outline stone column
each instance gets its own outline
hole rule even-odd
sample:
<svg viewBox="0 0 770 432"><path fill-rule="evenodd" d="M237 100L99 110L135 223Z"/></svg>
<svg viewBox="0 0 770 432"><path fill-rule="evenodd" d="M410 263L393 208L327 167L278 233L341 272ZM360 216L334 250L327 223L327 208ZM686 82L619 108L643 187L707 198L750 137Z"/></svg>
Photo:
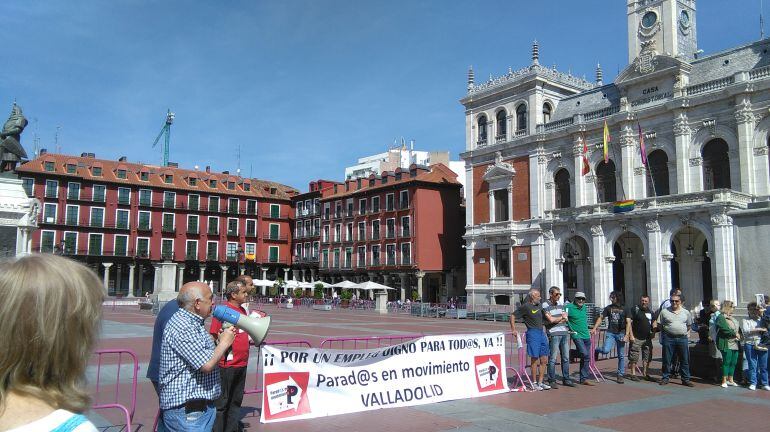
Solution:
<svg viewBox="0 0 770 432"><path fill-rule="evenodd" d="M224 292L224 289L226 285L227 272L230 266L226 265L220 265L221 271L221 278L219 292Z"/></svg>
<svg viewBox="0 0 770 432"><path fill-rule="evenodd" d="M714 297L723 300L737 301L737 289L735 263L735 252L733 232L733 219L724 212L711 215L711 221L714 232L714 250L712 264L714 269L713 276L715 283L714 287L717 291Z"/></svg>
<svg viewBox="0 0 770 432"><path fill-rule="evenodd" d="M205 272L205 267L199 264L199 277L198 281L200 282L204 282Z"/></svg>
<svg viewBox="0 0 770 432"><path fill-rule="evenodd" d="M608 300L612 278L612 264L614 257L606 255L606 242L602 227L601 225L594 225L590 228L592 236L592 247L593 251L591 259L593 276L594 293L593 294L593 301L598 306L605 306Z"/></svg>
<svg viewBox="0 0 770 432"><path fill-rule="evenodd" d="M301 279L303 282L307 281L306 278L307 269L304 269L304 268L300 270L301 275Z"/></svg>
<svg viewBox="0 0 770 432"><path fill-rule="evenodd" d="M158 264L153 264L154 270L154 276L153 293L157 295L159 291L162 284L162 279L161 266Z"/></svg>
<svg viewBox="0 0 770 432"><path fill-rule="evenodd" d="M417 285L418 299L421 301L425 300L424 299L423 286L423 278L425 277L426 273L423 271L419 271L416 273L417 281Z"/></svg>
<svg viewBox="0 0 770 432"><path fill-rule="evenodd" d="M140 296L142 296L145 294L144 289L144 267L141 263L138 266L138 273L139 277L138 290Z"/></svg>
<svg viewBox="0 0 770 432"><path fill-rule="evenodd" d="M542 185L547 181L553 181L553 179L546 180L546 167L547 159L542 149L539 149L529 155L529 169L530 173L529 177L530 201L530 214L532 218L542 217L545 206L545 189ZM513 207L513 200L511 195L510 200ZM512 215L510 220L513 220Z"/></svg>
<svg viewBox="0 0 770 432"><path fill-rule="evenodd" d="M122 292L122 264L118 264L117 263L116 268L115 290L116 295Z"/></svg>
<svg viewBox="0 0 770 432"><path fill-rule="evenodd" d="M284 274L284 281L288 281L289 279L289 275L290 269L288 268L283 268ZM288 287L284 287L283 289L284 293L282 294L287 295L288 295Z"/></svg>
<svg viewBox="0 0 770 432"><path fill-rule="evenodd" d="M400 290L400 298L403 303L406 299L406 289L407 277L407 273L399 273L401 285Z"/></svg>
<svg viewBox="0 0 770 432"><path fill-rule="evenodd" d="M134 292L135 284L135 264L129 264L128 289L128 297L130 298L134 298L135 296ZM142 294L141 292L140 295Z"/></svg>
<svg viewBox="0 0 770 432"><path fill-rule="evenodd" d="M661 231L660 226L657 219L652 219L645 222L648 238L648 257L647 261L648 265L648 282L650 301L650 305L659 305L667 295L671 285L670 277L666 277L667 273L666 268L670 268L670 257L667 261L665 256L667 253L663 246Z"/></svg>
<svg viewBox="0 0 770 432"><path fill-rule="evenodd" d="M102 264L104 268L103 281L104 289L106 294L108 294L109 290L109 273L110 267L114 264L112 263L104 262Z"/></svg>
<svg viewBox="0 0 770 432"><path fill-rule="evenodd" d="M298 281L300 280L299 277L300 272L299 269L293 269L291 270L292 278L293 280Z"/></svg>
<svg viewBox="0 0 770 432"><path fill-rule="evenodd" d="M262 280L267 280L267 272L268 268L266 267L261 267L258 269L262 270ZM267 286L263 285L262 284L261 291L263 296L267 295Z"/></svg>
<svg viewBox="0 0 770 432"><path fill-rule="evenodd" d="M689 125L687 114L684 110L675 110L673 129L674 133L676 152L676 168L677 190L670 192L681 194L687 193L692 191L690 186L691 178L691 163L689 150L692 130Z"/></svg>
<svg viewBox="0 0 770 432"><path fill-rule="evenodd" d="M753 147L753 137L755 122L755 115L753 114L750 94L741 94L736 97L736 107L735 115L737 130L740 173L740 190L745 193L752 194L756 194L755 175L755 159Z"/></svg>
<svg viewBox="0 0 770 432"><path fill-rule="evenodd" d="M317 277L316 273L316 269L312 268L310 269L311 281L315 281L318 280Z"/></svg>
<svg viewBox="0 0 770 432"><path fill-rule="evenodd" d="M634 180L634 162L637 158L638 151L637 146L637 137L630 123L625 123L622 130L620 138L621 148L621 160L616 162L616 168L619 164L620 172L620 178L622 189L623 195L618 194L619 199L624 195L626 199L631 199L640 198L636 196Z"/></svg>
<svg viewBox="0 0 770 432"><path fill-rule="evenodd" d="M176 291L178 292L183 284L185 265L183 264L178 264L177 267Z"/></svg>

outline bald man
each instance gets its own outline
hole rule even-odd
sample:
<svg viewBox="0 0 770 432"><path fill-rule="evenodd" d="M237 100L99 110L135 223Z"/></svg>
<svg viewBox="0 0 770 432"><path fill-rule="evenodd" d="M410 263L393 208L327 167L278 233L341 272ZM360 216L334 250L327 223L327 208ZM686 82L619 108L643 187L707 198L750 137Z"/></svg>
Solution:
<svg viewBox="0 0 770 432"><path fill-rule="evenodd" d="M151 356L149 362L146 376L152 383L158 396L159 394L158 382L159 378L160 352L163 332L169 319L179 310L178 301L174 300L166 303L158 313L154 326L152 346ZM180 289L178 295L187 291L191 284L189 283L183 285ZM162 430L159 423L159 430ZM149 293L146 295L149 297Z"/></svg>
<svg viewBox="0 0 770 432"><path fill-rule="evenodd" d="M204 321L210 315L213 305L213 294L208 286L201 282L192 282L184 285L177 298L179 308L168 321L164 330L161 343L159 381L161 415L165 429L172 431L204 430L208 431L212 429L216 413L214 402L221 394L220 376L217 364L230 347L235 339L235 326L219 332L217 344L204 328Z"/></svg>
<svg viewBox="0 0 770 432"><path fill-rule="evenodd" d="M526 300L514 313L510 315L510 324L512 333L514 337L519 338L519 334L515 325L515 319L522 319L526 328L526 349L531 361L531 369L533 376L537 381L533 384L533 390L547 390L552 389L550 385L545 383L544 380L549 354L549 343L545 332L544 321L556 324L560 319L553 318L544 311L541 304L541 295L539 289L531 289Z"/></svg>

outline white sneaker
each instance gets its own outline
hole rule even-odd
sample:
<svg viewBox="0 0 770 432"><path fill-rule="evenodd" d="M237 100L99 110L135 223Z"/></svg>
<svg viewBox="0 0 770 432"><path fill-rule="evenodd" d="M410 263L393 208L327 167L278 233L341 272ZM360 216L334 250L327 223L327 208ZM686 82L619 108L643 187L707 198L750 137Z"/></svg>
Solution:
<svg viewBox="0 0 770 432"><path fill-rule="evenodd" d="M756 390L756 385L753 385L753 384L749 386L749 390L754 391Z"/></svg>
<svg viewBox="0 0 770 432"><path fill-rule="evenodd" d="M539 384L542 390L550 390L551 388L551 386L547 384L543 383Z"/></svg>
<svg viewBox="0 0 770 432"><path fill-rule="evenodd" d="M542 389L539 383L536 382L532 384L532 387L533 391L541 391Z"/></svg>
<svg viewBox="0 0 770 432"><path fill-rule="evenodd" d="M733 381L734 382L728 382L728 385L731 386L737 387L739 385Z"/></svg>
<svg viewBox="0 0 770 432"><path fill-rule="evenodd" d="M763 389L767 391L770 391L770 385L767 385L763 386Z"/></svg>
<svg viewBox="0 0 770 432"><path fill-rule="evenodd" d="M723 388L727 388L728 386L728 384L726 383L722 383L721 386Z"/></svg>

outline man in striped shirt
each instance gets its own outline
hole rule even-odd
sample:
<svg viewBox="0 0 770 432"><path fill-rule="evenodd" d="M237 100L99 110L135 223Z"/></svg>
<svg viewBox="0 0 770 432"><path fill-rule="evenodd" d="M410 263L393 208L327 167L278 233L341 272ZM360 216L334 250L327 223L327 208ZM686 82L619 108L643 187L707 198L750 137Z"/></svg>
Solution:
<svg viewBox="0 0 770 432"><path fill-rule="evenodd" d="M220 333L217 345L204 327L205 318L209 316L212 310L213 294L208 286L201 282L191 282L186 285L177 298L180 308L169 320L164 331L161 347L159 384L160 390L160 407L162 411L163 423L167 430L176 431L208 431L212 429L215 416L214 400L218 398L221 392L220 379L217 363L234 342L236 328L232 327Z"/></svg>

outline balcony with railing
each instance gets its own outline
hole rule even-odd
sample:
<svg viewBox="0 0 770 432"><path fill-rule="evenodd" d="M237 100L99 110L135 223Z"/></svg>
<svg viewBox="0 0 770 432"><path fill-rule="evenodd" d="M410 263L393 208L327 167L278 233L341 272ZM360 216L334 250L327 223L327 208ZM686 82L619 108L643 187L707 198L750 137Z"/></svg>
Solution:
<svg viewBox="0 0 770 432"><path fill-rule="evenodd" d="M193 226L188 226L186 230L186 233L189 235L198 235L199 233L199 229L197 225Z"/></svg>
<svg viewBox="0 0 770 432"><path fill-rule="evenodd" d="M287 235L285 234L270 232L266 232L262 235L263 240L276 241L286 241L287 239Z"/></svg>
<svg viewBox="0 0 770 432"><path fill-rule="evenodd" d="M217 227L209 227L207 231L207 234L210 235L219 235L219 228Z"/></svg>
<svg viewBox="0 0 770 432"><path fill-rule="evenodd" d="M175 226L170 224L163 224L161 229L162 233L175 233L176 231Z"/></svg>
<svg viewBox="0 0 770 432"><path fill-rule="evenodd" d="M235 229L228 228L227 232L227 236L229 236L234 237L239 235L238 231L239 230Z"/></svg>

